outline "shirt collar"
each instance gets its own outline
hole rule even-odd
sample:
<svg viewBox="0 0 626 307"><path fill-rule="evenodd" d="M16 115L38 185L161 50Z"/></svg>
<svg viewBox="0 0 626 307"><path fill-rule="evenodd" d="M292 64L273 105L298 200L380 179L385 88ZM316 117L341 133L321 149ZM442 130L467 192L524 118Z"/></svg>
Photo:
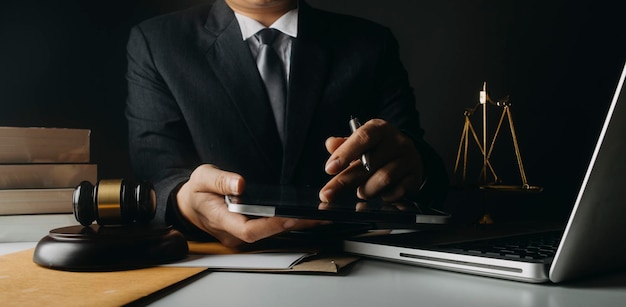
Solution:
<svg viewBox="0 0 626 307"><path fill-rule="evenodd" d="M298 9L296 8L286 13L273 23L269 28L273 28L278 30L285 34L295 38L297 37L298 27ZM265 28L262 24L255 20L247 16L235 12L235 16L239 24L242 35L243 40L247 40L249 38L253 36L259 31Z"/></svg>

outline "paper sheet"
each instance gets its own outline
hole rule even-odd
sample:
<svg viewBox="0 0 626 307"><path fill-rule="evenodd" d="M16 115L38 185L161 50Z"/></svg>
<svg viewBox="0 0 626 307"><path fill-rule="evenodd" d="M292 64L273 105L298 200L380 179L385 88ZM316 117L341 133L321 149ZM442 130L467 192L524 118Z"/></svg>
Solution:
<svg viewBox="0 0 626 307"><path fill-rule="evenodd" d="M326 252L321 254L311 249L293 250L258 250L253 254L241 254L241 252L234 249L228 248L221 244L216 242L196 242L190 241L189 243L189 250L191 254L196 254L196 258L200 255L257 255L274 253L293 254L295 259L295 254L306 255L305 259L297 260L293 266L276 269L268 269L267 265L262 269L252 268L252 265L248 265L247 268L215 268L211 270L222 271L253 272L276 273L301 273L308 274L312 273L319 274L338 274L342 269L359 260L359 257L342 253L330 253ZM226 256L224 259L229 260Z"/></svg>
<svg viewBox="0 0 626 307"><path fill-rule="evenodd" d="M272 270L289 269L301 261L305 258L314 255L309 253L275 253L270 253L241 254L219 255L207 255L191 254L185 259L175 263L163 265L169 267L198 267L214 269L258 270Z"/></svg>

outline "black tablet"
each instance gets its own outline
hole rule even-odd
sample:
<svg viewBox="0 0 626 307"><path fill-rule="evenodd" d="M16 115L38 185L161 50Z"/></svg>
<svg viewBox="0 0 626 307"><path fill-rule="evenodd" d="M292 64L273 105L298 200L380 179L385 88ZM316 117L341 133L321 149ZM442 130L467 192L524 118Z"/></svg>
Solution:
<svg viewBox="0 0 626 307"><path fill-rule="evenodd" d="M330 203L319 202L318 189L303 187L255 185L248 185L244 193L239 196L225 196L229 211L252 217L285 217L306 219L325 220L340 222L373 223L387 223L411 225L430 225L445 224L449 222L451 217L449 214L431 208L423 207L414 202L406 201L391 203L387 203L380 200L371 200L365 201L345 196L341 200Z"/></svg>

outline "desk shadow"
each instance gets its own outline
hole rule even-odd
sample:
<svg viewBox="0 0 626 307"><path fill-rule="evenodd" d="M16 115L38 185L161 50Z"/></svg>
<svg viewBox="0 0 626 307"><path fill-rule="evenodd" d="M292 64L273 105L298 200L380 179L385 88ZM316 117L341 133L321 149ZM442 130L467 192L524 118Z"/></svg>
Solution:
<svg viewBox="0 0 626 307"><path fill-rule="evenodd" d="M626 270L621 270L619 271L603 273L598 275L593 275L574 280L556 285L557 286L565 288L578 289L598 289L602 288L611 289L622 289L626 290Z"/></svg>

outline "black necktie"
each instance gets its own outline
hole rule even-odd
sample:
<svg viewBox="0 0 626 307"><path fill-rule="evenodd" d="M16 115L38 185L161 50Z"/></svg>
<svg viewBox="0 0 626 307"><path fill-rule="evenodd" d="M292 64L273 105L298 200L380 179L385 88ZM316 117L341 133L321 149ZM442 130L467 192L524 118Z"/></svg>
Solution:
<svg viewBox="0 0 626 307"><path fill-rule="evenodd" d="M286 97L287 92L286 87L285 74L282 62L273 46L274 41L281 32L275 29L267 28L258 32L256 35L260 42L259 51L257 57L257 65L261 76L264 82L273 111L279 135L284 145L284 137L285 119Z"/></svg>

